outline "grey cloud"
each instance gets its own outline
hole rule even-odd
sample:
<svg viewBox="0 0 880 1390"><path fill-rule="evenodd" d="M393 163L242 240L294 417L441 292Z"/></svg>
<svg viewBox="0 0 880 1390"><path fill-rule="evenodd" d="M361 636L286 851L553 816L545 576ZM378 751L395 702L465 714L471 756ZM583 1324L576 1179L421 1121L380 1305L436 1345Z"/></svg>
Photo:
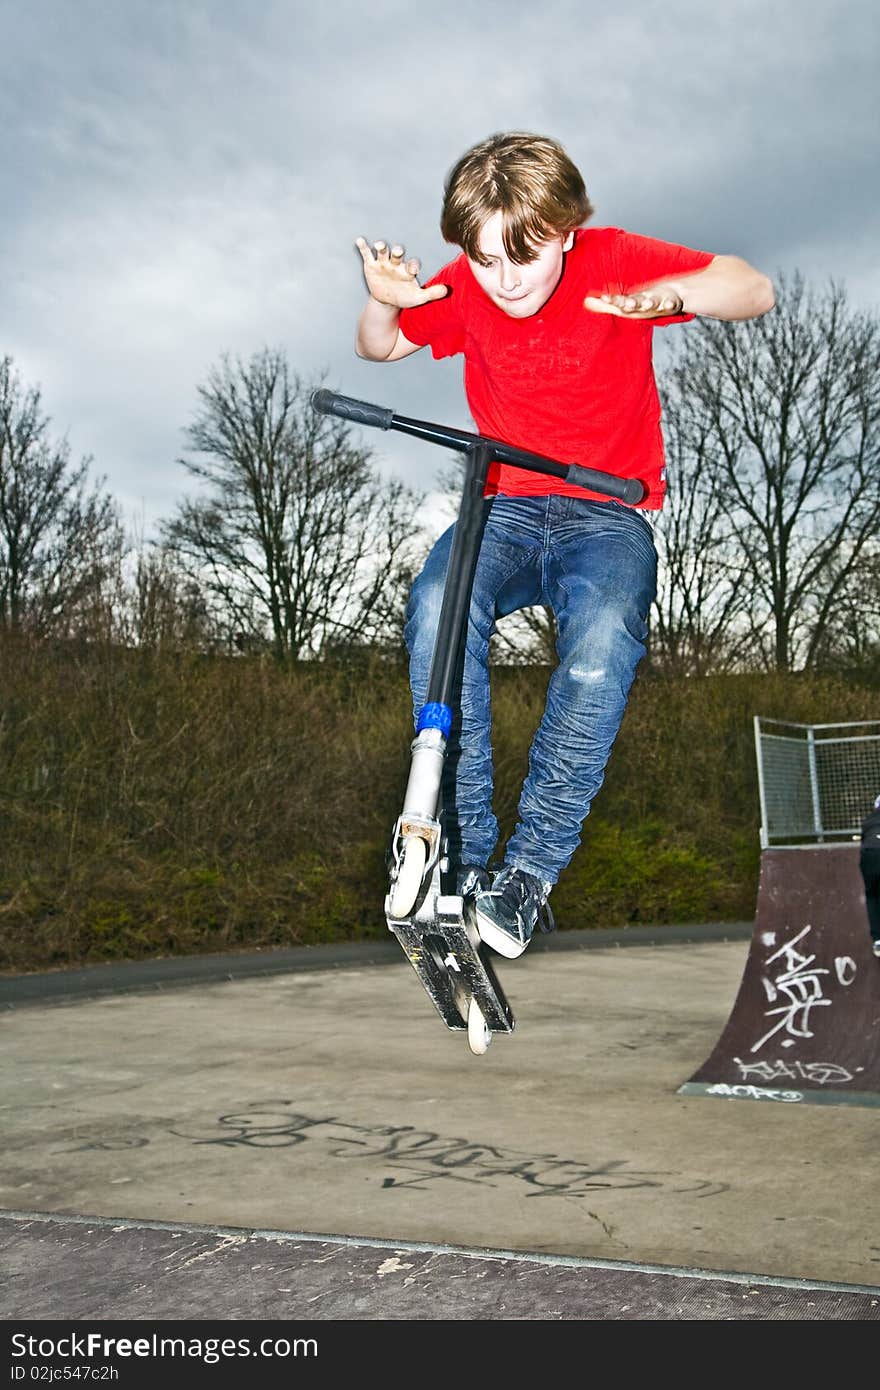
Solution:
<svg viewBox="0 0 880 1390"><path fill-rule="evenodd" d="M9 8L0 67L0 173L5 191L0 238L6 276L0 295L1 350L12 352L29 378L42 381L46 406L80 452L90 452L128 509L143 503L149 520L169 511L187 483L175 461L201 378L223 350L247 356L265 343L284 345L304 376L325 368L331 384L411 413L467 423L459 363L434 363L426 353L388 368L359 362L351 345L362 293L354 236L401 238L429 272L452 254L437 230L443 176L460 151L492 130L520 127L560 137L584 171L598 219L715 251L737 251L769 271L801 265L811 276L844 278L858 302L876 305L878 207L875 159L877 24L872 3L735 2L719 8L684 0L607 5L551 0L538 11L504 4L302 3L127 0L127 4L34 0ZM429 486L440 459L422 446L371 436L387 467Z"/></svg>

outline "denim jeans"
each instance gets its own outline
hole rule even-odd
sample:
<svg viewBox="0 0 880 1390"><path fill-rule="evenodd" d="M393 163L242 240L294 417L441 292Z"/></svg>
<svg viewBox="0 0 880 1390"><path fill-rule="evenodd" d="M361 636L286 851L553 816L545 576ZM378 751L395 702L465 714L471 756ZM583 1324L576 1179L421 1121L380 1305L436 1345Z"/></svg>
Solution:
<svg viewBox="0 0 880 1390"><path fill-rule="evenodd" d="M623 504L562 496L514 497L501 495L485 501L486 521L475 577L464 653L444 771L443 800L451 856L460 863L486 864L497 840L498 825L492 809L493 771L490 732L488 645L497 618L531 605L547 605L556 615L558 664L551 676L543 716L530 748L529 769L519 804L519 819L503 862L526 870L552 886L577 849L584 820L601 785L637 666L645 651L648 613L656 590L656 555L650 522ZM410 594L405 632L416 716L424 704L453 530L453 526L436 542Z"/></svg>

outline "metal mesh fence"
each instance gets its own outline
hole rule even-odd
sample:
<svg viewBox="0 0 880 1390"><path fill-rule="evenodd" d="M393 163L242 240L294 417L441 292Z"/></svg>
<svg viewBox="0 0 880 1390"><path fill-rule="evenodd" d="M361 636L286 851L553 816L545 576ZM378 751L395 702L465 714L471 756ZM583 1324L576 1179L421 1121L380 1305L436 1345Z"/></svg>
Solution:
<svg viewBox="0 0 880 1390"><path fill-rule="evenodd" d="M761 812L761 844L765 847L775 843L820 843L858 837L863 819L880 793L880 721L842 724L804 725L755 717L755 732Z"/></svg>

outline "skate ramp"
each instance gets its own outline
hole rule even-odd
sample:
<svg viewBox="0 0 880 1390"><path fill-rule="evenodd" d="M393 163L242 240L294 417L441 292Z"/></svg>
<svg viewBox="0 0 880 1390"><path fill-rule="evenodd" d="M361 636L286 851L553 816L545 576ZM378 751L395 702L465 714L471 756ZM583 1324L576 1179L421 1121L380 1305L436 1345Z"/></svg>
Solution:
<svg viewBox="0 0 880 1390"><path fill-rule="evenodd" d="M872 955L857 845L823 847L770 849L763 851L753 937L740 988L726 1026L708 1060L680 1089L680 1094L799 1103L880 1106L880 962Z"/></svg>

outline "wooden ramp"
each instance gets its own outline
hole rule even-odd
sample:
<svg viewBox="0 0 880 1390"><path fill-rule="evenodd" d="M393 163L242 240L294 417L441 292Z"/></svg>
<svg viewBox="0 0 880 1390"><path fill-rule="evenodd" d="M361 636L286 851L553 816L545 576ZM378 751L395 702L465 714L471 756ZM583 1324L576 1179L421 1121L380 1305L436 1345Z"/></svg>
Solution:
<svg viewBox="0 0 880 1390"><path fill-rule="evenodd" d="M740 988L725 1029L706 1063L679 1089L680 1094L783 1102L880 1106L880 961L872 954L857 845L842 846L770 849L763 851L754 932Z"/></svg>

